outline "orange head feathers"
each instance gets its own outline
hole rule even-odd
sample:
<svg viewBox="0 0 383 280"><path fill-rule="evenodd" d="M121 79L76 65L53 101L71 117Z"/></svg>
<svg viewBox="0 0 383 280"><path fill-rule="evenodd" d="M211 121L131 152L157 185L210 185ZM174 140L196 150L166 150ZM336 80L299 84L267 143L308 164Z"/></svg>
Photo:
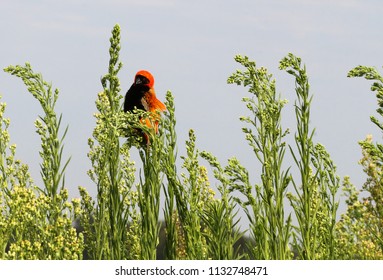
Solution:
<svg viewBox="0 0 383 280"><path fill-rule="evenodd" d="M136 73L134 83L139 84L141 83L150 87L151 89L154 85L154 78L152 74L148 71L144 70L141 70ZM146 78L148 80L145 80ZM144 77L145 79L143 79Z"/></svg>

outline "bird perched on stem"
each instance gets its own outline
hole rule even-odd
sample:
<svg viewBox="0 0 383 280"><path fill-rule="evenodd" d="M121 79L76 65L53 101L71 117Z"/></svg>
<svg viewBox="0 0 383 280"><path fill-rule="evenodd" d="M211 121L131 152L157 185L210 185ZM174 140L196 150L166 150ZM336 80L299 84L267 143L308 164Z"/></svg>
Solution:
<svg viewBox="0 0 383 280"><path fill-rule="evenodd" d="M145 70L141 70L136 73L133 84L127 92L125 96L124 107L124 112L133 112L134 109L140 109L152 113L152 118L141 119L141 122L149 128L153 128L157 134L158 132L158 123L160 118L159 111L165 111L166 107L161 101L157 99L154 88L154 78L151 73ZM147 145L150 142L148 134L141 132Z"/></svg>

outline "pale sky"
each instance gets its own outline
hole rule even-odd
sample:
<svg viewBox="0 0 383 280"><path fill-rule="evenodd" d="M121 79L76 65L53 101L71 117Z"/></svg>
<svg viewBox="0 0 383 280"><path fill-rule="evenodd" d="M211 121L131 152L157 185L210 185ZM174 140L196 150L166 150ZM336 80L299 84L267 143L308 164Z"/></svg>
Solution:
<svg viewBox="0 0 383 280"><path fill-rule="evenodd" d="M237 54L246 55L268 69L277 79L277 91L290 102L283 111L283 126L292 132L287 139L292 144L296 124L293 107L295 96L293 78L285 72L278 70L279 61L290 52L302 58L307 67L313 97L311 126L316 128L314 141L322 143L326 147L338 168L338 174L342 177L349 175L353 183L360 187L364 181L362 167L357 164L362 155L358 142L371 133L375 140L381 141L381 134L368 119L377 109L375 96L370 90L370 83L362 79L346 78L348 70L358 65L376 66L380 71L383 64L383 2L378 0L262 0L211 1L161 0L139 1L125 0L97 1L0 0L1 68L29 61L35 72L41 72L45 79L61 90L56 110L63 115L63 127L70 125L65 144L65 154L73 156L66 173L66 184L72 196L78 196L77 186L85 186L92 195L96 188L85 173L91 167L87 155L89 148L87 143L95 124L94 114L97 93L101 90L100 77L107 72L109 40L113 26L117 23L121 25L122 37L121 61L125 64L119 75L123 95L130 86L136 71L142 69L150 70L156 79L155 88L159 99L164 100L166 91L170 89L175 97L179 155L185 155L184 142L191 127L196 131L198 149L212 152L224 165L229 157L236 156L252 173L254 183L259 181L259 168L254 167L256 160L241 131L242 124L237 118L248 113L240 98L249 95L245 88L226 84L227 77L239 67L232 58ZM21 80L0 71L0 94L3 102L7 102L6 116L11 119L11 142L17 144L17 157L29 165L35 182L39 185L39 150L40 141L33 124L41 110L37 102L26 90Z"/></svg>

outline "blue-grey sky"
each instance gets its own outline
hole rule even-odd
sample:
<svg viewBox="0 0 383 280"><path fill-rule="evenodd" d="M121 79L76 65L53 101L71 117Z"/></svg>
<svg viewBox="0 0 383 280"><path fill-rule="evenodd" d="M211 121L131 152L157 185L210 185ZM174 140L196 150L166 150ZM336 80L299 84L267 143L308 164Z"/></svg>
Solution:
<svg viewBox="0 0 383 280"><path fill-rule="evenodd" d="M211 151L223 163L232 156L237 156L243 164L251 170L256 181L259 170L255 166L256 161L242 134L239 116L248 114L240 98L249 95L245 88L226 84L227 77L239 67L232 58L237 54L246 55L268 69L277 78L277 91L290 102L284 110L283 126L292 132L288 139L292 143L295 128L294 103L295 98L293 77L278 69L279 60L291 51L306 63L313 95L311 126L316 128L315 141L325 145L336 165L340 176L349 175L353 183L360 187L365 179L359 162L361 152L357 142L371 133L375 140L381 141L380 133L369 120L369 116L375 114L376 102L374 94L369 91L370 83L361 79L351 79L346 77L348 71L359 64L379 67L383 66L383 2L376 0L241 0L232 1L212 0L151 0L147 1L119 0L77 0L55 1L1 0L0 32L1 36L0 68L29 61L36 72L41 72L45 79L61 90L57 108L58 112L63 114L63 125L70 125L65 144L66 156L73 156L66 173L66 184L72 196L78 196L77 187L83 185L94 195L95 189L85 172L91 167L86 155L89 150L87 143L95 124L94 118L96 94L101 90L100 78L107 70L110 31L116 23L121 24L121 59L124 65L120 73L122 95L129 88L136 70L146 69L152 72L156 80L155 87L158 97L163 100L167 89L175 95L179 154L184 154L184 142L191 127L196 131L198 149ZM17 144L17 157L30 165L33 178L39 183L39 138L33 124L41 110L20 80L0 71L0 93L7 104L6 114L11 120L11 142Z"/></svg>

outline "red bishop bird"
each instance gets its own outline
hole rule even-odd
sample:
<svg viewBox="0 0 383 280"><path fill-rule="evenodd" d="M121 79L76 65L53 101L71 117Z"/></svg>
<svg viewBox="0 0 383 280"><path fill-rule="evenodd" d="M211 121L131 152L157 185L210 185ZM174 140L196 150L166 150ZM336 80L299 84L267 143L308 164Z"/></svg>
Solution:
<svg viewBox="0 0 383 280"><path fill-rule="evenodd" d="M133 84L127 92L125 96L124 107L124 112L133 112L134 108L139 109L152 113L153 115L152 122L149 118L141 119L141 122L145 124L148 128L154 128L155 132L158 133L158 125L160 117L159 111L165 111L166 107L156 96L154 88L154 79L153 75L149 72L145 70L141 70L136 73ZM150 143L149 142L149 138L147 134L143 134L146 144Z"/></svg>

